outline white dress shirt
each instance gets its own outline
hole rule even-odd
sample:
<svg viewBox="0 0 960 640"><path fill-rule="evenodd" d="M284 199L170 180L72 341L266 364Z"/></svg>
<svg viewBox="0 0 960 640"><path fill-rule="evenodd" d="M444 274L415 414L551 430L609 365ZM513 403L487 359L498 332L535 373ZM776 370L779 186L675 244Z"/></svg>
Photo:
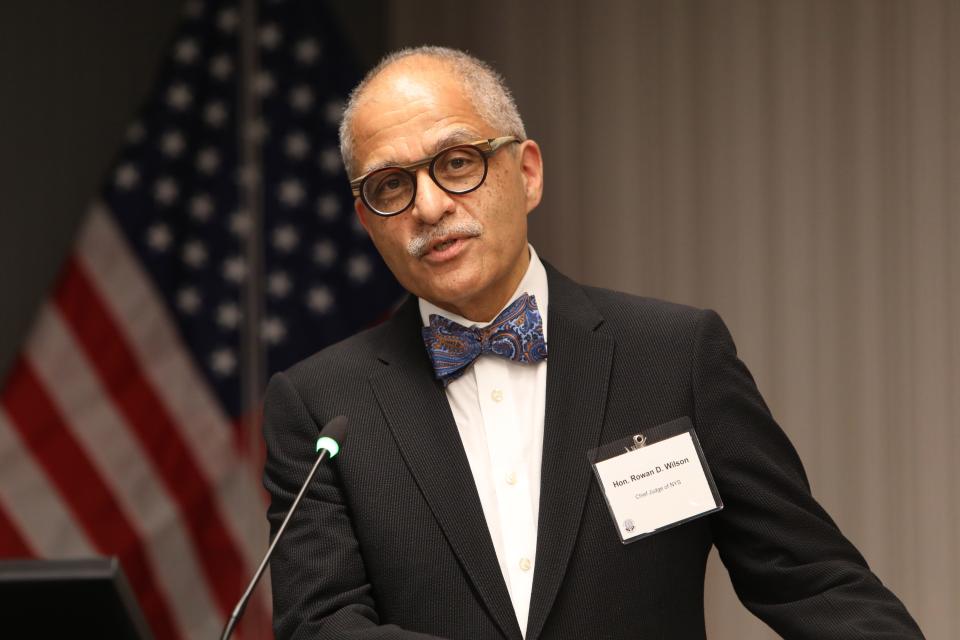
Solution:
<svg viewBox="0 0 960 640"><path fill-rule="evenodd" d="M445 390L471 469L490 534L521 630L525 635L529 610L535 562L547 371L547 361L531 365L518 363L496 356L484 355L478 358L463 375L449 384ZM545 268L531 245L530 262L524 277L504 308L525 292L535 297L542 319L545 340L547 336L548 285ZM464 326L483 327L490 323L475 322L444 310L420 298L419 307L424 326L429 325L429 315L439 314Z"/></svg>

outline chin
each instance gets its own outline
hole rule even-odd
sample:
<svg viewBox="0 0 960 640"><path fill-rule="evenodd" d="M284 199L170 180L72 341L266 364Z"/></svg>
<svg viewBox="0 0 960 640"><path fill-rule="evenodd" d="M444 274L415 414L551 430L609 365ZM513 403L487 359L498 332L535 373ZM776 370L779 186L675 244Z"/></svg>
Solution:
<svg viewBox="0 0 960 640"><path fill-rule="evenodd" d="M430 297L427 299L442 307L451 307L461 308L471 300L477 294L475 289L445 288L441 288L430 289Z"/></svg>
<svg viewBox="0 0 960 640"><path fill-rule="evenodd" d="M476 266L467 264L437 266L428 267L422 277L421 282L427 284L426 289L435 292L448 294L452 297L456 297L473 292L485 284L482 272Z"/></svg>
<svg viewBox="0 0 960 640"><path fill-rule="evenodd" d="M482 290L484 284L477 278L465 280L457 278L456 282L436 283L427 290L429 297L426 298L439 306L446 307L451 306L461 308L468 305L471 301L476 299Z"/></svg>

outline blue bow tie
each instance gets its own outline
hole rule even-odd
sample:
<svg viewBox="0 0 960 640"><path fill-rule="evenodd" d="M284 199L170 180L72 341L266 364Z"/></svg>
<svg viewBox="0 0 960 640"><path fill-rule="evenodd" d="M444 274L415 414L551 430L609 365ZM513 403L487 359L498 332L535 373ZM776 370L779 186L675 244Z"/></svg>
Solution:
<svg viewBox="0 0 960 640"><path fill-rule="evenodd" d="M544 338L542 319L534 296L524 293L499 314L491 324L483 328L465 327L436 313L430 316L430 325L422 328L422 335L437 378L442 381L445 386L462 375L468 366L482 354L491 354L521 363L531 364L547 359L547 346Z"/></svg>

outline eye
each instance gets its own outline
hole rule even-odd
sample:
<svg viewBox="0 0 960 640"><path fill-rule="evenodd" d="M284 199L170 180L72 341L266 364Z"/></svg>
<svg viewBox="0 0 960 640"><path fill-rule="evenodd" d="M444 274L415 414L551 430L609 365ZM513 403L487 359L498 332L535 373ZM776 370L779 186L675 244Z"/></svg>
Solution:
<svg viewBox="0 0 960 640"><path fill-rule="evenodd" d="M389 168L373 174L364 182L363 195L367 204L376 211L383 212L391 212L401 210L412 196L414 190L411 176L401 169Z"/></svg>
<svg viewBox="0 0 960 640"><path fill-rule="evenodd" d="M378 189L380 192L393 190L399 188L401 182L399 178L395 176L393 176L381 182Z"/></svg>
<svg viewBox="0 0 960 640"><path fill-rule="evenodd" d="M468 164L469 160L464 157L454 157L449 160L447 164L448 168L456 170L457 169L462 169Z"/></svg>
<svg viewBox="0 0 960 640"><path fill-rule="evenodd" d="M374 176L371 187L368 191L378 197L388 197L405 189L408 181L403 174L395 171L391 171L382 176Z"/></svg>
<svg viewBox="0 0 960 640"><path fill-rule="evenodd" d="M436 170L448 176L455 176L467 174L476 171L481 164L481 159L476 151L468 147L464 148L453 149L442 156Z"/></svg>

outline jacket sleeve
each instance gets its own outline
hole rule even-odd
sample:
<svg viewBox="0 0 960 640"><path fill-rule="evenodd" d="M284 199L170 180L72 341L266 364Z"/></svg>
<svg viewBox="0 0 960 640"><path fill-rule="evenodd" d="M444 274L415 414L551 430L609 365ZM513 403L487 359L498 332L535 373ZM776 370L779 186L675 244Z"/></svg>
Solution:
<svg viewBox="0 0 960 640"><path fill-rule="evenodd" d="M436 637L407 631L392 625L380 625L371 588L366 576L363 560L339 482L336 458L322 465L292 519L271 560L274 629L277 640L298 639L428 640ZM289 379L283 373L272 376L264 401L264 434L267 450L264 484L271 498L268 514L272 539L316 459L315 444L320 427L312 417Z"/></svg>
<svg viewBox="0 0 960 640"><path fill-rule="evenodd" d="M924 637L902 604L869 569L866 562L813 497L797 453L768 410L748 370L738 358L729 331L716 313L706 310L699 319L692 382L695 423L725 507L712 519L715 543L741 602L784 638L817 640L862 638L900 640Z"/></svg>

